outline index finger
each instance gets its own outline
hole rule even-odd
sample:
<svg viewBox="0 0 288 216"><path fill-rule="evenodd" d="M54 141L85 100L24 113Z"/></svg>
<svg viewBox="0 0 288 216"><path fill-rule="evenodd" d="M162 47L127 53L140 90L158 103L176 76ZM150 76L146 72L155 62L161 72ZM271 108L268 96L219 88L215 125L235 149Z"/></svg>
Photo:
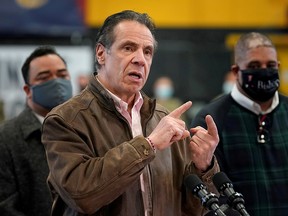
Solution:
<svg viewBox="0 0 288 216"><path fill-rule="evenodd" d="M179 107L173 110L169 115L170 116L176 118L180 118L181 115L185 112L191 107L192 103L193 102L189 101L185 103Z"/></svg>
<svg viewBox="0 0 288 216"><path fill-rule="evenodd" d="M207 115L205 118L205 122L206 120L208 134L209 134L213 137L219 136L218 135L218 130L216 125L211 115Z"/></svg>

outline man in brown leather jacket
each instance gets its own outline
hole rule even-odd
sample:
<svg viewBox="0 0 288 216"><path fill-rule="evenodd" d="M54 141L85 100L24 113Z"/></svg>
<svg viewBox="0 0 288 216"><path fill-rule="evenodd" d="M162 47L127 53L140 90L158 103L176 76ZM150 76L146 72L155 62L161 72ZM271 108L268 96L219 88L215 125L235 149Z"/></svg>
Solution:
<svg viewBox="0 0 288 216"><path fill-rule="evenodd" d="M141 91L148 77L157 43L154 36L154 25L147 14L142 14L132 11L123 11L107 18L98 33L95 54L97 72L92 76L86 89L70 100L50 112L44 121L42 140L45 146L50 170L48 181L54 200L52 215L105 215L109 216L120 215L124 216L149 215L159 216L200 215L204 213L200 203L183 185L183 180L186 175L195 173L212 189L211 176L220 170L213 154L219 140L216 126L211 116L206 116L207 130L200 127L190 129L194 135L190 139L190 134L180 116L191 106L192 102L187 102L170 113L164 108L148 97Z"/></svg>

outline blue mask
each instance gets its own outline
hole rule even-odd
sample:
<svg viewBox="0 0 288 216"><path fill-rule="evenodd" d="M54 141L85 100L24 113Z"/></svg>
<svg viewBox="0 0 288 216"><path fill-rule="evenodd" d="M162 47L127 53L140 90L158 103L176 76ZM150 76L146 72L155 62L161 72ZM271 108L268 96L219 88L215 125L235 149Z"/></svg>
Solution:
<svg viewBox="0 0 288 216"><path fill-rule="evenodd" d="M72 85L70 80L59 78L51 80L31 87L32 89L33 94L32 98L34 102L49 110L50 110L56 106L66 101L70 98L72 97Z"/></svg>
<svg viewBox="0 0 288 216"><path fill-rule="evenodd" d="M166 85L162 85L160 86L155 89L155 94L156 98L164 100L166 100L172 97L173 93L173 88L170 86Z"/></svg>
<svg viewBox="0 0 288 216"><path fill-rule="evenodd" d="M234 86L234 82L229 81L225 81L222 86L222 92L225 94L229 94L232 90Z"/></svg>

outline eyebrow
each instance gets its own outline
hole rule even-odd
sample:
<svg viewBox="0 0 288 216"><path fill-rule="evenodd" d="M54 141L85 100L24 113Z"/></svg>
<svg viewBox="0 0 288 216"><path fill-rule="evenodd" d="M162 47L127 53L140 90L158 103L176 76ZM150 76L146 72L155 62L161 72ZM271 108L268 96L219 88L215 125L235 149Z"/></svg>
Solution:
<svg viewBox="0 0 288 216"><path fill-rule="evenodd" d="M252 61L248 62L247 66L248 65L255 64L261 64L261 62L257 60ZM273 60L268 60L270 61L266 62L266 64L273 63L277 64L277 61Z"/></svg>
<svg viewBox="0 0 288 216"><path fill-rule="evenodd" d="M140 45L139 44L134 42L135 41L128 40L124 42L123 42L122 46L129 45L136 46L134 47L139 47ZM148 48L154 50L154 44L150 45L145 45L145 49Z"/></svg>
<svg viewBox="0 0 288 216"><path fill-rule="evenodd" d="M45 71L40 71L36 76L36 77L40 76L44 74L49 74L50 72L50 70L43 70ZM63 69L59 69L58 68L57 73L62 72L68 71L67 68L61 68Z"/></svg>
<svg viewBox="0 0 288 216"><path fill-rule="evenodd" d="M65 68L57 70L57 72L69 71L66 69L68 68Z"/></svg>
<svg viewBox="0 0 288 216"><path fill-rule="evenodd" d="M41 75L44 74L50 73L50 71L48 70L44 70L46 71L41 71L38 73L37 73L36 77Z"/></svg>

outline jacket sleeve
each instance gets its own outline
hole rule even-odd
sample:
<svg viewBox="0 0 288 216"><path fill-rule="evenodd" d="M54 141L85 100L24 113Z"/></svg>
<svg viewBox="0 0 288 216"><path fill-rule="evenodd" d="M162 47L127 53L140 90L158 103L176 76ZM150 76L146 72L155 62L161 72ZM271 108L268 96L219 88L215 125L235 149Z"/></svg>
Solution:
<svg viewBox="0 0 288 216"><path fill-rule="evenodd" d="M219 194L212 181L212 176L213 178L214 174L220 171L218 163L216 158L214 155L213 159L212 166L210 169L205 172L202 172L194 167L192 160L188 165L185 172L184 177L184 178L190 174L196 174L203 182L206 187L208 192L211 192L215 194ZM208 211L208 209L205 209L202 205L199 199L194 196L192 192L185 188L186 192L186 197L184 197L184 200L186 200L186 205L184 205L183 215L205 215Z"/></svg>
<svg viewBox="0 0 288 216"><path fill-rule="evenodd" d="M149 144L143 136L136 137L129 141L122 143L107 151L105 155L100 157L94 151L93 146L89 146L76 132L72 126L65 122L62 118L57 115L51 115L45 119L43 126L42 141L46 150L49 168L50 168L49 182L53 187L61 196L69 206L82 213L89 214L94 213L102 207L110 203L125 191L127 187L139 177L146 165L154 159L155 153Z"/></svg>
<svg viewBox="0 0 288 216"><path fill-rule="evenodd" d="M19 206L19 191L17 190L17 186L14 172L13 167L13 161L12 161L10 153L6 147L6 143L4 137L3 139L4 134L1 133L0 136L0 209L1 215L6 216L4 215L15 216L24 216L25 214L20 211L17 206Z"/></svg>

